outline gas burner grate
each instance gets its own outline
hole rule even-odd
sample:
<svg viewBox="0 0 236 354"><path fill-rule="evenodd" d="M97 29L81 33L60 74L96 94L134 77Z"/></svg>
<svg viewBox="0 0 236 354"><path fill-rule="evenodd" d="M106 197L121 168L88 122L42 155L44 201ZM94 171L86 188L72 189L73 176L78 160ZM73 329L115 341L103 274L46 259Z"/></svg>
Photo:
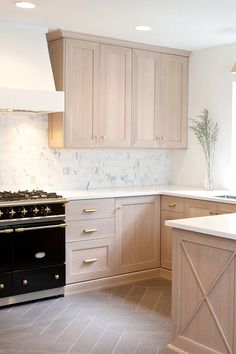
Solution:
<svg viewBox="0 0 236 354"><path fill-rule="evenodd" d="M46 192L42 190L33 190L31 191L27 190L23 190L25 191L20 191L16 192L6 191L0 192L0 202L16 201L21 200L33 200L50 199L54 199L61 198L62 196L55 194L57 193L51 192Z"/></svg>

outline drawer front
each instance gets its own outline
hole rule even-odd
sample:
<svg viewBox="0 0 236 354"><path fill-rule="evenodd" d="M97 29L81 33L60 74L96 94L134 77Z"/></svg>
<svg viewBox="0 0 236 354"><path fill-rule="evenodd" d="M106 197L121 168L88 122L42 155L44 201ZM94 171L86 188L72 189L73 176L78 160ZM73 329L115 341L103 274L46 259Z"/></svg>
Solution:
<svg viewBox="0 0 236 354"><path fill-rule="evenodd" d="M12 294L12 273L10 272L6 273L1 273L0 276L0 298L3 297L11 296Z"/></svg>
<svg viewBox="0 0 236 354"><path fill-rule="evenodd" d="M67 257L66 262L67 266L66 281L67 284L86 280L94 279L110 275L112 274L112 264L113 262L112 257L114 253L113 251L114 247L114 243L112 239L102 239L104 240L84 241L67 243L67 252L66 250Z"/></svg>
<svg viewBox="0 0 236 354"><path fill-rule="evenodd" d="M180 213L184 213L184 198L168 196L161 196L161 210L172 211L178 212Z"/></svg>
<svg viewBox="0 0 236 354"><path fill-rule="evenodd" d="M114 217L114 198L110 198L106 199L94 199L88 200L70 201L66 206L66 220L68 221L79 220L84 220L98 218Z"/></svg>
<svg viewBox="0 0 236 354"><path fill-rule="evenodd" d="M74 241L85 240L96 239L101 238L114 237L114 219L112 218L107 218L103 219L94 219L90 220L72 221L69 222L66 231L66 241Z"/></svg>
<svg viewBox="0 0 236 354"><path fill-rule="evenodd" d="M14 295L43 290L54 288L61 287L65 285L65 265L64 264L56 266L48 267L31 270L17 271L13 272L13 293Z"/></svg>

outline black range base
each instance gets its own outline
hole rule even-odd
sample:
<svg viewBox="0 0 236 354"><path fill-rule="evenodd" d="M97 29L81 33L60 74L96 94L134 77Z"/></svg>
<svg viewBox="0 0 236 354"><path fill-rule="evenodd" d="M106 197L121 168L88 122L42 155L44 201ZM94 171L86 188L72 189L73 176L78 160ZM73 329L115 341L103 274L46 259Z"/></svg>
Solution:
<svg viewBox="0 0 236 354"><path fill-rule="evenodd" d="M48 193L41 191L25 191L16 193L6 192L0 192L0 306L52 296L56 296L64 293L63 288L65 284L65 204L67 201L54 193ZM6 202L6 195L10 200ZM21 199L17 199L19 195Z"/></svg>

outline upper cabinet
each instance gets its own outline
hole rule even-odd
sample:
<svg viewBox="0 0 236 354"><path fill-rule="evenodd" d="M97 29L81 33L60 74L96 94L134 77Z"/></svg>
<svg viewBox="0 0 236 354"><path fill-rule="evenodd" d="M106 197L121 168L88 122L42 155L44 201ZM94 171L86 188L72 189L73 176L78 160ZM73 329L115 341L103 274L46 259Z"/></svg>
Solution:
<svg viewBox="0 0 236 354"><path fill-rule="evenodd" d="M49 146L61 148L98 147L132 147L185 148L187 144L187 77L189 52L128 42L58 30L48 34L49 50L55 80L56 88L65 91L65 112L49 114Z"/></svg>
<svg viewBox="0 0 236 354"><path fill-rule="evenodd" d="M170 55L143 50L133 50L133 93L132 108L133 118L133 146L140 147L182 148L187 147L187 107L188 87L187 83L188 77L188 58L175 55Z"/></svg>

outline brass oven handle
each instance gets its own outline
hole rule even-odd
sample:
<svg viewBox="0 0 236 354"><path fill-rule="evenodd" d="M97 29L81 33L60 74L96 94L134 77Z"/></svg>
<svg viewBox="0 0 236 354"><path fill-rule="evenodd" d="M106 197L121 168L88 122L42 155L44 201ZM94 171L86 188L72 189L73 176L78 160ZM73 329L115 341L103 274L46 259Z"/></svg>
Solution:
<svg viewBox="0 0 236 354"><path fill-rule="evenodd" d="M176 205L176 203L168 203L168 206L171 207L175 207Z"/></svg>
<svg viewBox="0 0 236 354"><path fill-rule="evenodd" d="M95 228L91 229L84 229L83 232L86 233L92 233L97 231L97 229Z"/></svg>
<svg viewBox="0 0 236 354"><path fill-rule="evenodd" d="M64 228L68 225L64 223L65 224L51 225L45 226L33 227L21 228L17 228L16 227L15 232L19 233L20 232L28 231L39 230L47 229L56 228Z"/></svg>
<svg viewBox="0 0 236 354"><path fill-rule="evenodd" d="M84 208L83 210L85 213L96 212L96 208Z"/></svg>
<svg viewBox="0 0 236 354"><path fill-rule="evenodd" d="M82 262L87 263L92 263L98 261L98 258L92 258L90 259L86 259Z"/></svg>
<svg viewBox="0 0 236 354"><path fill-rule="evenodd" d="M0 230L0 233L13 233L14 231L15 230L10 228L8 229Z"/></svg>

